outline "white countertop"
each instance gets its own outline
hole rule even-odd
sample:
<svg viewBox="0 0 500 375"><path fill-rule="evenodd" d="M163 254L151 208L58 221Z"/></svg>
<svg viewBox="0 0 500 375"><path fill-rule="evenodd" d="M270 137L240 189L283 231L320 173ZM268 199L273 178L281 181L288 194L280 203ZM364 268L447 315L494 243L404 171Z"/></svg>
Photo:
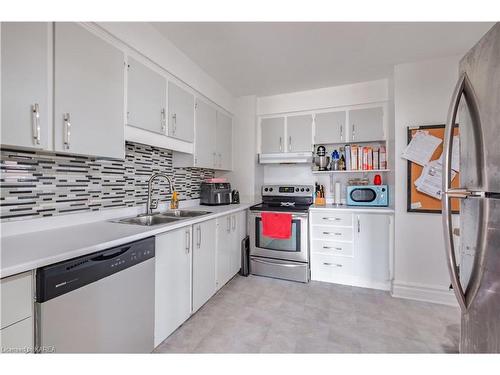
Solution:
<svg viewBox="0 0 500 375"><path fill-rule="evenodd" d="M377 213L390 214L394 214L394 209L389 207L373 207L365 206L367 207L357 206L351 206L331 204L324 205L314 205L310 206L310 211L332 210L349 212L368 213Z"/></svg>
<svg viewBox="0 0 500 375"><path fill-rule="evenodd" d="M203 216L182 220L178 222L152 226L144 226L100 221L26 233L1 237L0 264L0 277L5 277L98 251L110 248L165 232L247 209L253 204L242 203L223 206L191 206L186 209L208 211L212 213Z"/></svg>

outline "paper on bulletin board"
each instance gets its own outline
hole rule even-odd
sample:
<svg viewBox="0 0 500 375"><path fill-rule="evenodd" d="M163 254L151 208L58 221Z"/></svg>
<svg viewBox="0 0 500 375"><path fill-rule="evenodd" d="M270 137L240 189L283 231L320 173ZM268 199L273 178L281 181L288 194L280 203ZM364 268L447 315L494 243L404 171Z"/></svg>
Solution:
<svg viewBox="0 0 500 375"><path fill-rule="evenodd" d="M414 181L417 190L434 198L441 200L442 196L442 159L433 160L425 165L421 174L419 178ZM457 173L454 171L452 171L451 179L454 179Z"/></svg>
<svg viewBox="0 0 500 375"><path fill-rule="evenodd" d="M401 156L406 159L419 165L424 166L428 163L439 145L443 142L441 139L430 134L426 131L417 131L408 145L403 152Z"/></svg>

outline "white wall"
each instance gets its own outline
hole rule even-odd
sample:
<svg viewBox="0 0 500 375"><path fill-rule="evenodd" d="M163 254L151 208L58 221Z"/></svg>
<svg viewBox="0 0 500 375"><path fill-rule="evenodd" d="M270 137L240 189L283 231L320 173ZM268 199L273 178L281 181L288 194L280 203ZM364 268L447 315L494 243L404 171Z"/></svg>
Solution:
<svg viewBox="0 0 500 375"><path fill-rule="evenodd" d="M395 262L394 295L454 304L454 298L448 289L450 282L446 266L441 220L441 215L431 214L406 213L407 204L406 161L399 156L406 145L408 126L439 124L445 124L451 94L458 76L458 56L435 60L397 65L394 71L395 145L395 176L396 180L395 195Z"/></svg>
<svg viewBox="0 0 500 375"><path fill-rule="evenodd" d="M96 24L123 42L136 51L146 56L178 79L186 84L229 112L233 113L233 96L222 86L191 60L172 43L159 32L150 24L146 22L100 22Z"/></svg>

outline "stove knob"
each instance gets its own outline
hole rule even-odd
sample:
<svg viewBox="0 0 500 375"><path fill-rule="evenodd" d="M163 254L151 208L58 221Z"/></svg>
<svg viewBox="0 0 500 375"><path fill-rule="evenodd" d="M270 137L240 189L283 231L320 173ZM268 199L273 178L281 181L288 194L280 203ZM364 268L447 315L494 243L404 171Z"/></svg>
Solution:
<svg viewBox="0 0 500 375"><path fill-rule="evenodd" d="M306 192L309 192L311 190L308 188L306 188Z"/></svg>
<svg viewBox="0 0 500 375"><path fill-rule="evenodd" d="M267 192L268 190L268 188L266 188L263 190Z"/></svg>
<svg viewBox="0 0 500 375"><path fill-rule="evenodd" d="M304 192L304 188L301 188L301 192Z"/></svg>
<svg viewBox="0 0 500 375"><path fill-rule="evenodd" d="M299 190L299 188L296 188L295 191L298 192Z"/></svg>
<svg viewBox="0 0 500 375"><path fill-rule="evenodd" d="M273 190L273 188L269 188L269 191L272 192Z"/></svg>

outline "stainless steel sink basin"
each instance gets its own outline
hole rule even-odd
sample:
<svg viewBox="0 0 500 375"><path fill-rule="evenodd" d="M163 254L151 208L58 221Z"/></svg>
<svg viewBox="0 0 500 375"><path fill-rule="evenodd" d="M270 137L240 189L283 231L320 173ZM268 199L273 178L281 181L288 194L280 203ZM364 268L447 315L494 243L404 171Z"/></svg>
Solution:
<svg viewBox="0 0 500 375"><path fill-rule="evenodd" d="M209 214L212 212L206 211L182 210L171 210L173 211L168 211L158 214L165 217L189 218L191 218Z"/></svg>
<svg viewBox="0 0 500 375"><path fill-rule="evenodd" d="M117 220L115 222L127 224L132 224L146 226L150 226L169 223L179 221L180 218L169 217L156 214L154 215L147 215L139 216L128 218Z"/></svg>

